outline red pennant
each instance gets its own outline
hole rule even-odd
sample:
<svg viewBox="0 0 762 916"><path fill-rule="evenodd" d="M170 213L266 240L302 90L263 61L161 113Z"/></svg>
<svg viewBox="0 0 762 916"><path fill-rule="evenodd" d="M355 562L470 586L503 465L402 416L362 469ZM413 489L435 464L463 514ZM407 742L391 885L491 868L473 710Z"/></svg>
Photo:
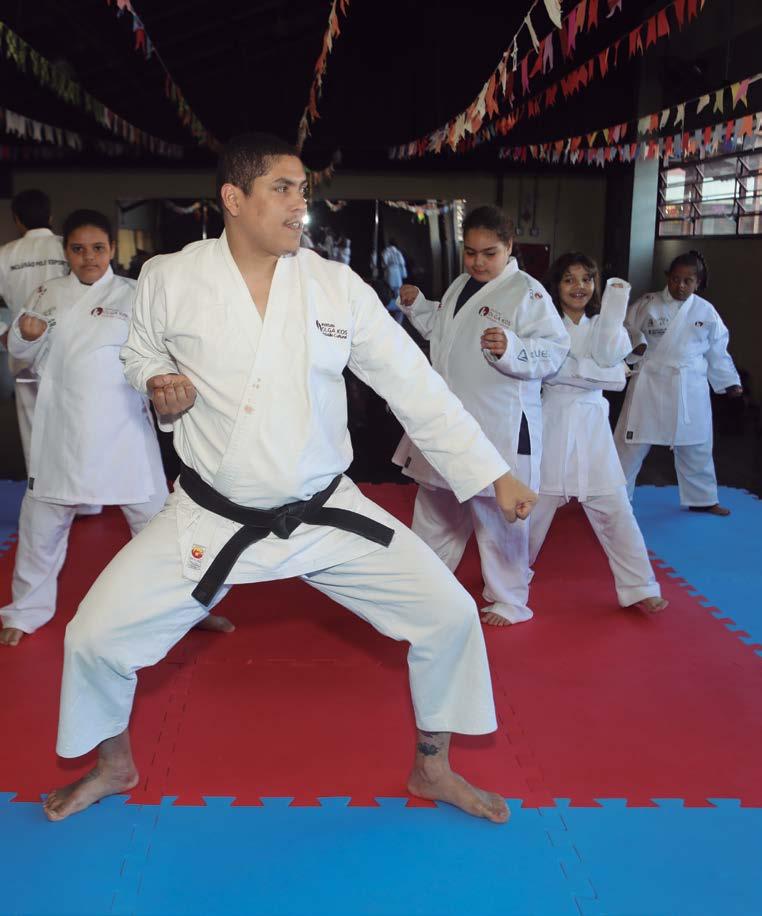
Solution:
<svg viewBox="0 0 762 916"><path fill-rule="evenodd" d="M709 126L704 129L703 138L704 143L708 145L710 143L713 131L713 127Z"/></svg>
<svg viewBox="0 0 762 916"><path fill-rule="evenodd" d="M657 15L657 34L659 38L667 37L670 33L670 29L666 9L662 9Z"/></svg>
<svg viewBox="0 0 762 916"><path fill-rule="evenodd" d="M615 41L613 45L614 53L614 61L613 61L615 68L618 64L618 52L622 39L620 38Z"/></svg>
<svg viewBox="0 0 762 916"><path fill-rule="evenodd" d="M521 63L521 70L522 90L523 94L528 94L529 90L528 67L528 58L524 57Z"/></svg>
<svg viewBox="0 0 762 916"><path fill-rule="evenodd" d="M606 147L604 153L604 161L609 162L611 157L611 147Z"/></svg>
<svg viewBox="0 0 762 916"><path fill-rule="evenodd" d="M732 119L727 122L726 126L725 135L725 141L728 142L732 139L734 127L735 127L735 121L736 120Z"/></svg>
<svg viewBox="0 0 762 916"><path fill-rule="evenodd" d="M598 54L599 68L601 77L605 77L607 75L609 64L608 60L609 48L607 47L602 51Z"/></svg>
<svg viewBox="0 0 762 916"><path fill-rule="evenodd" d="M494 73L489 82L486 97L486 109L488 116L492 117L497 114L499 110L496 97L497 81L496 75Z"/></svg>
<svg viewBox="0 0 762 916"><path fill-rule="evenodd" d="M685 6L686 0L674 0L674 4L675 12L679 28L682 29L684 22L685 10Z"/></svg>
<svg viewBox="0 0 762 916"><path fill-rule="evenodd" d="M557 95L558 89L558 83L554 83L546 89L545 100L545 107L548 108L552 107L555 103Z"/></svg>
<svg viewBox="0 0 762 916"><path fill-rule="evenodd" d="M647 48L656 43L656 18L655 16L648 19L647 25L646 48Z"/></svg>
<svg viewBox="0 0 762 916"><path fill-rule="evenodd" d="M587 26L587 30L589 31L598 26L598 0L589 0L588 5Z"/></svg>
<svg viewBox="0 0 762 916"><path fill-rule="evenodd" d="M673 146L674 144L672 136L668 136L665 141L664 151L667 157L671 157L673 150Z"/></svg>
<svg viewBox="0 0 762 916"><path fill-rule="evenodd" d="M687 4L688 20L689 22L697 16L697 0L688 0Z"/></svg>
<svg viewBox="0 0 762 916"><path fill-rule="evenodd" d="M653 114L650 119L649 126L649 131L657 131L659 123L659 118L657 114Z"/></svg>
<svg viewBox="0 0 762 916"><path fill-rule="evenodd" d="M638 49L642 54L643 50L642 40L640 32L641 25L630 32L628 38L628 43L629 57L632 58Z"/></svg>
<svg viewBox="0 0 762 916"><path fill-rule="evenodd" d="M541 54L538 54L534 65L529 75L530 79L536 76L540 72L542 65L542 59Z"/></svg>
<svg viewBox="0 0 762 916"><path fill-rule="evenodd" d="M582 140L582 136L572 137L570 144L570 151L574 151L578 150L581 144Z"/></svg>
<svg viewBox="0 0 762 916"><path fill-rule="evenodd" d="M742 118L739 122L739 136L742 137L752 134L754 129L753 126L753 115L749 114Z"/></svg>

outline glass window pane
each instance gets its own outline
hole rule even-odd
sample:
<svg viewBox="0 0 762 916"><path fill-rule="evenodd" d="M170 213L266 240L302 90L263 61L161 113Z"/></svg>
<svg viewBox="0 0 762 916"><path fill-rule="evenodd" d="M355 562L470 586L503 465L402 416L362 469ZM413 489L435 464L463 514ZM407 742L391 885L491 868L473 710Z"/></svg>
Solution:
<svg viewBox="0 0 762 916"><path fill-rule="evenodd" d="M734 219L719 217L712 217L708 218L695 220L695 235L731 235L736 233L736 224Z"/></svg>
<svg viewBox="0 0 762 916"><path fill-rule="evenodd" d="M662 220L659 224L659 236L689 236L693 234L693 229L691 221L687 220Z"/></svg>
<svg viewBox="0 0 762 916"><path fill-rule="evenodd" d="M762 234L762 214L758 214L747 216L742 216L738 222L738 230L740 234Z"/></svg>

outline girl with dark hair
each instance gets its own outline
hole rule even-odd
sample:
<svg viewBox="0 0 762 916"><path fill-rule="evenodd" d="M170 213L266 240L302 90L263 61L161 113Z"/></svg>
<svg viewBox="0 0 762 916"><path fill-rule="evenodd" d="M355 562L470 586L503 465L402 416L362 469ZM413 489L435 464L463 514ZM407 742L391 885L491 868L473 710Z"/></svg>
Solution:
<svg viewBox="0 0 762 916"><path fill-rule="evenodd" d="M530 562L533 566L558 508L574 497L580 502L605 553L614 576L619 604L624 607L636 605L651 613L666 607L628 498L608 419L609 407L602 390L621 390L625 383L624 360L632 347L623 325L631 286L620 279L609 279L601 301L599 272L595 261L583 253L571 252L557 259L549 270L547 286L571 339L571 349L559 372L543 383L543 443L540 493L530 528Z"/></svg>
<svg viewBox="0 0 762 916"><path fill-rule="evenodd" d="M675 258L666 273L667 285L663 291L646 294L630 308L626 322L633 348L629 361L635 368L615 432L615 440L631 499L637 475L651 445L666 445L673 449L681 503L692 511L727 517L729 510L719 505L716 478L712 453L713 441L712 416L709 386L717 393L737 397L742 394L740 378L728 350L729 333L714 306L697 294L705 289L708 278L706 264L698 251L690 251Z"/></svg>
<svg viewBox="0 0 762 916"><path fill-rule="evenodd" d="M497 207L479 207L464 219L464 273L453 282L440 303L426 300L417 288L406 284L400 292L400 303L416 329L431 342L432 364L477 421L521 482L536 490L539 485L542 430L540 391L542 379L558 371L568 351L569 337L548 293L535 279L520 270L512 253L514 230L511 220ZM495 626L529 621L529 531L532 523L524 519L509 526L503 519L490 486L462 504L407 437L403 437L393 460L419 483L412 528L453 571L458 565L473 531L479 547L487 606L481 619Z"/></svg>
<svg viewBox="0 0 762 916"><path fill-rule="evenodd" d="M13 578L11 604L1 609L0 644L15 645L49 621L55 613L58 575L65 560L70 525L83 506L120 505L134 537L162 507L168 494L159 449L147 403L125 380L119 354L128 334L135 289L135 281L114 275L110 263L115 251L109 220L98 211L78 210L66 217L63 230L64 250L71 272L68 276L46 281L34 292L8 334L11 354L31 364L40 379L32 434L28 489L22 504L19 523L19 540Z"/></svg>

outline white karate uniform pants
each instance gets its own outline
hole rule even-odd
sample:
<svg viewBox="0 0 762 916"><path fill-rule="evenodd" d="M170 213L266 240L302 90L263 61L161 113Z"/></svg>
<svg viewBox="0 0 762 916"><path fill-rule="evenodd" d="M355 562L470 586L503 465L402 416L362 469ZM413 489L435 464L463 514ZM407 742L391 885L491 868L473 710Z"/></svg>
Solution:
<svg viewBox="0 0 762 916"><path fill-rule="evenodd" d="M56 611L57 581L66 556L71 525L82 507L78 505L61 505L38 500L28 490L23 499L19 519L19 536L12 583L12 603L0 609L0 618L4 627L20 629L29 635L51 620ZM134 538L161 509L168 495L166 484L162 481L163 487L148 502L120 506Z"/></svg>
<svg viewBox="0 0 762 916"><path fill-rule="evenodd" d="M18 425L25 464L27 471L29 467L33 418L35 409L38 387L38 381L17 381L15 385L15 401Z"/></svg>
<svg viewBox="0 0 762 916"><path fill-rule="evenodd" d="M654 574L643 537L633 513L624 485L612 493L588 497L580 503L607 557L614 578L619 604L625 608L647 598L661 596L661 591ZM529 545L529 562L533 567L558 508L568 502L567 497L541 493L532 512Z"/></svg>
<svg viewBox="0 0 762 916"><path fill-rule="evenodd" d="M419 486L415 504L412 528L434 551L450 570L454 571L460 562L471 534L475 534L479 551L484 585L483 597L492 604L487 610L494 611L513 623L529 620L534 615L527 605L529 590L529 520L518 520L512 524L507 522L494 497L474 497L464 503L459 503L451 491L441 488L430 489ZM529 482L531 457L520 455L514 473L523 482Z"/></svg>
<svg viewBox="0 0 762 916"><path fill-rule="evenodd" d="M176 509L171 502L137 537L127 544L98 578L67 628L57 753L65 757L79 757L104 740L122 733L128 726L139 669L156 663L209 611L191 596L196 583L183 577L178 553ZM302 576L303 580L374 626L381 634L410 643L408 666L416 723L422 730L482 734L497 729L487 657L480 623L474 601L428 547L400 522L388 514L384 522L396 531L389 548L373 547L365 556ZM214 605L224 597L230 586L219 590Z"/></svg>
<svg viewBox="0 0 762 916"><path fill-rule="evenodd" d="M713 458L713 436L706 442L694 445L673 446L675 468L678 481L680 502L682 506L708 507L718 503L717 482ZM629 498L633 497L636 479L643 463L652 446L647 443L629 443L624 440L624 424L618 423L615 431L614 438L617 451L626 479Z"/></svg>

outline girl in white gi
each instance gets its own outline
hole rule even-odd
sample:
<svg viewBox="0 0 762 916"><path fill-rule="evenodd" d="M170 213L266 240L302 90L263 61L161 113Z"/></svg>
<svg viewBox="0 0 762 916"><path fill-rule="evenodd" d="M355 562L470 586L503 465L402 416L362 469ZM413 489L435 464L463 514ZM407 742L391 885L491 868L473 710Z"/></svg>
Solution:
<svg viewBox="0 0 762 916"><path fill-rule="evenodd" d="M512 256L513 224L497 207L480 207L464 219L464 272L447 290L441 303L426 300L417 287L404 285L399 300L412 325L431 343L431 362L521 480L534 489L539 486L542 431L540 392L542 379L558 371L569 349L569 336L545 288L522 270ZM532 612L527 605L529 589L529 522L506 525L489 487L462 504L407 437L403 438L392 460L419 483L412 528L453 571L457 568L472 532L477 538L484 581L484 597L489 603L481 619L492 625L513 624L531 619Z"/></svg>
<svg viewBox="0 0 762 916"><path fill-rule="evenodd" d="M621 390L625 383L624 359L632 349L624 324L630 285L616 278L608 281L601 305L599 273L596 263L585 254L572 252L561 257L551 266L546 284L571 339L570 352L557 374L543 382L543 442L540 493L530 527L530 564L534 564L558 507L575 497L579 500L607 556L615 581L620 606L638 605L652 613L666 607L652 569L643 538L632 511L608 420L609 406L601 390Z"/></svg>
<svg viewBox="0 0 762 916"><path fill-rule="evenodd" d="M417 728L415 763L408 782L409 792L456 805L472 814L501 823L509 818L504 798L471 786L449 768L448 753L451 731L479 734L496 730L496 720L483 636L474 602L428 547L396 519L371 502L344 474L352 459L343 371L347 367L387 401L410 435L464 501L491 483L507 519L526 518L536 496L508 472L508 466L405 332L390 317L372 290L348 267L299 247L308 178L295 150L276 138L254 134L232 139L222 152L216 181L226 229L221 237L193 243L181 252L152 259L141 272L129 338L122 352L126 376L138 391L150 394L159 414L174 424L174 443L184 467L166 507L113 560L93 586L67 629L57 751L74 758L98 746L98 764L86 778L48 795L44 810L57 821L108 795L133 788L139 777L131 752L128 727L139 668L156 663L234 584L299 576L394 639L409 642L408 667ZM367 709L368 736L383 753L383 735L373 731L373 709Z"/></svg>
<svg viewBox="0 0 762 916"><path fill-rule="evenodd" d="M743 395L740 379L728 350L729 332L713 305L698 295L707 286L706 266L699 252L691 251L675 258L667 272L667 287L662 291L645 295L630 308L625 324L634 349L628 360L635 366L615 432L616 447L627 481L628 493L632 499L638 472L652 445L666 445L673 449L681 503L692 511L727 517L731 511L719 505L716 478L712 453L713 441L712 415L709 386L717 393L735 397Z"/></svg>
<svg viewBox="0 0 762 916"><path fill-rule="evenodd" d="M32 437L28 488L20 512L19 537L12 586L13 603L1 609L0 644L13 646L48 622L55 613L58 575L65 560L70 527L80 505L120 504L133 536L162 508L168 494L157 441L146 401L126 383L118 352L126 340L135 292L135 281L113 275L110 262L115 250L108 218L95 211L79 210L68 216L63 229L65 253L72 272L68 276L47 281L38 287L10 329L8 346L13 355L31 364L40 379Z"/></svg>

